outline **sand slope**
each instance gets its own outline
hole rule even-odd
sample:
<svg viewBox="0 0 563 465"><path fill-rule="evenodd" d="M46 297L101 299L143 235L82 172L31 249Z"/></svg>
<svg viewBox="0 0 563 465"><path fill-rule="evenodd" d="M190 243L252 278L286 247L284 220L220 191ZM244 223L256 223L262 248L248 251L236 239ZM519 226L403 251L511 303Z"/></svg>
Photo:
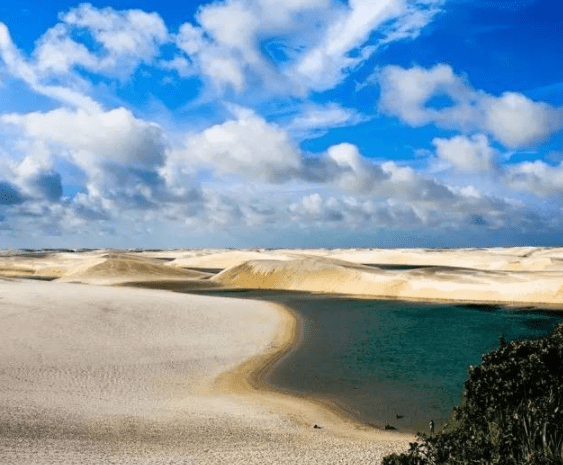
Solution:
<svg viewBox="0 0 563 465"><path fill-rule="evenodd" d="M110 252L102 251L97 251L76 253L70 252L44 252L40 251L31 253L13 252L4 251L0 256L0 276L51 279L60 278L71 269L87 260L97 257Z"/></svg>
<svg viewBox="0 0 563 465"><path fill-rule="evenodd" d="M229 268L250 260L266 260L270 259L283 260L294 257L296 253L277 251L253 250L242 251L236 250L229 250L227 251L201 251L188 254L182 254L176 259L169 264L172 266L190 268L197 268L222 269Z"/></svg>
<svg viewBox="0 0 563 465"><path fill-rule="evenodd" d="M210 277L210 274L196 271L172 267L153 259L126 254L111 253L91 258L66 271L59 280L65 282L97 284L115 284L127 282L159 280L183 280L204 279Z"/></svg>
<svg viewBox="0 0 563 465"><path fill-rule="evenodd" d="M253 289L274 289L336 294L346 294L387 298L439 301L488 302L495 303L563 306L563 272L495 271L441 267L431 267L409 270L387 270L359 265L323 257L279 261L271 260L249 261L224 271L211 279L227 286L234 286Z"/></svg>
<svg viewBox="0 0 563 465"><path fill-rule="evenodd" d="M300 401L296 407L261 394L208 391L217 376L253 356L278 351L280 325L285 325L289 318L268 303L177 294L170 292L0 278L0 463L13 465L48 464L213 464L378 463L384 453L405 448L410 437L394 435L370 436L370 440L344 438L334 434L331 414ZM324 430L311 429L312 421L323 421Z"/></svg>

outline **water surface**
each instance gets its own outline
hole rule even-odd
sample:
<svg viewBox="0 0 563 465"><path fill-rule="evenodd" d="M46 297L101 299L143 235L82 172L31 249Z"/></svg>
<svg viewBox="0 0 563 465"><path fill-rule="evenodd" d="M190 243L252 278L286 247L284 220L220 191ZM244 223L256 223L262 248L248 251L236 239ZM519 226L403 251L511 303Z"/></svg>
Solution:
<svg viewBox="0 0 563 465"><path fill-rule="evenodd" d="M479 364L482 354L498 347L501 333L507 341L546 336L558 322L563 322L563 314L509 309L500 307L429 304L394 301L377 301L294 293L265 291L247 291L215 294L264 299L279 302L292 308L304 319L303 341L275 367L269 376L269 381L276 386L291 392L312 395L334 402L350 415L366 423L379 427L389 424L403 431L424 431L432 418L438 427L451 414L451 409L461 401L469 366Z"/></svg>

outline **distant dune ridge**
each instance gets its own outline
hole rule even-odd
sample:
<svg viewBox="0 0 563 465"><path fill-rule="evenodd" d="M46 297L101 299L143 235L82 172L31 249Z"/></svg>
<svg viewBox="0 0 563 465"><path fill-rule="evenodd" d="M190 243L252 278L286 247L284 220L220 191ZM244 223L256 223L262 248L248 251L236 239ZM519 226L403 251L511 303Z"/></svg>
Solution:
<svg viewBox="0 0 563 465"><path fill-rule="evenodd" d="M61 281L105 285L144 283L178 289L242 288L255 289L271 289L398 299L481 302L513 304L563 306L563 250L559 248L516 247L484 249L327 249L305 250L216 250L128 252L104 251L91 251L83 253L0 253L0 275L6 276L57 279ZM385 269L385 265L407 265L415 269ZM207 271L223 270L215 276Z"/></svg>

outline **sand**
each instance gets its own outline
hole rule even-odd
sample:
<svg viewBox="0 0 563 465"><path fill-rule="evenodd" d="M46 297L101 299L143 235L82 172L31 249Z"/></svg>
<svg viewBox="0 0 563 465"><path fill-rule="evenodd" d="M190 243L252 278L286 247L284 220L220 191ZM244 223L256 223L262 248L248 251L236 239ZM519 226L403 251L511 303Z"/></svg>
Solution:
<svg viewBox="0 0 563 465"><path fill-rule="evenodd" d="M299 336L299 322L289 310L270 303L175 293L165 290L232 289L275 289L351 295L358 297L457 302L478 302L563 309L563 249L531 247L507 249L426 250L422 249L290 250L106 251L0 252L0 333L0 463L20 464L91 463L149 464L232 463L380 463L382 457L392 451L405 450L413 436L362 427L312 399L288 396L264 384L263 377L272 364L292 347ZM424 268L391 271L376 265L416 265Z"/></svg>
<svg viewBox="0 0 563 465"><path fill-rule="evenodd" d="M196 296L163 291L1 278L0 286L0 463L20 464L91 463L150 464L225 463L378 463L385 453L406 448L410 436L363 430L314 403L266 391L256 391L260 371L266 369L275 354L286 351L295 334L295 320L279 307L261 302ZM312 429L313 423L321 424L323 429Z"/></svg>
<svg viewBox="0 0 563 465"><path fill-rule="evenodd" d="M390 270L369 266L365 266L324 257L308 257L290 260L252 260L226 270L210 279L227 287L237 287L251 289L272 289L334 294L352 295L361 297L400 300L497 304L523 306L543 306L553 308L563 308L563 271L495 271L456 267L432 266L409 270Z"/></svg>
<svg viewBox="0 0 563 465"><path fill-rule="evenodd" d="M82 253L0 253L0 276L23 277L103 285L135 285L141 287L191 290L224 288L271 289L350 295L359 297L427 301L485 303L521 306L542 306L558 309L563 307L563 249L557 248L518 247L485 249L384 249L248 250L140 251L133 252L93 251ZM390 265L421 266L417 269L389 270L384 267ZM215 277L214 272L223 270Z"/></svg>

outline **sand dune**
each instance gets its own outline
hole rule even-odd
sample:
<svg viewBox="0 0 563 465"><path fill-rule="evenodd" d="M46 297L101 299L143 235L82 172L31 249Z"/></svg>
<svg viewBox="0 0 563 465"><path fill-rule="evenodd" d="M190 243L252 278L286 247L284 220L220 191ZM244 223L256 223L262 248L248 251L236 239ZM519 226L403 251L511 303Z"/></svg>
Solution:
<svg viewBox="0 0 563 465"><path fill-rule="evenodd" d="M58 279L62 281L96 284L135 284L146 287L174 289L207 289L221 287L244 287L254 289L262 288L403 299L471 301L563 306L563 248L516 247L485 249L329 249L307 250L213 250L132 252L93 251L82 253L0 254L0 275L9 276ZM389 270L361 264L419 266L424 268L405 270ZM198 270L224 270L219 276L209 279L213 275Z"/></svg>
<svg viewBox="0 0 563 465"><path fill-rule="evenodd" d="M86 260L96 257L108 252L100 251L75 253L69 252L55 253L49 252L23 253L17 251L0 253L0 276L33 278L48 279L55 279L61 277L70 270Z"/></svg>
<svg viewBox="0 0 563 465"><path fill-rule="evenodd" d="M90 260L99 259L105 255L120 254L129 258L143 259L148 262L180 269L223 269L230 268L251 260L287 260L310 257L329 258L359 264L406 265L453 267L470 268L478 270L501 271L563 271L563 248L515 247L513 248L465 249L292 249L266 250L262 249L250 250L179 250L123 252L105 251L42 253L0 252L0 275L4 276L50 278L59 278L76 270L80 264Z"/></svg>
<svg viewBox="0 0 563 465"><path fill-rule="evenodd" d="M231 250L229 251L209 251L196 253L181 256L170 263L171 266L190 268L196 268L223 269L235 266L250 260L267 260L271 259L280 260L290 259L297 254L289 252L251 250L245 251Z"/></svg>
<svg viewBox="0 0 563 465"><path fill-rule="evenodd" d="M442 267L430 267L408 270L388 270L359 265L323 257L309 258L282 261L270 260L249 261L224 271L211 279L227 286L235 286L253 289L273 289L334 294L345 294L386 298L437 301L483 302L513 304L563 306L563 272L522 271L518 272L482 270Z"/></svg>
<svg viewBox="0 0 563 465"><path fill-rule="evenodd" d="M286 312L266 303L197 296L160 291L0 278L0 463L16 465L73 463L80 464L118 463L123 464L211 464L378 463L385 453L405 448L412 437L386 433L357 431L330 412L309 403L266 392L256 394L241 375L253 371L252 364L262 364L285 346L294 321ZM225 378L215 388L217 376L238 366L242 367ZM323 422L323 430L312 430L312 422Z"/></svg>
<svg viewBox="0 0 563 465"><path fill-rule="evenodd" d="M361 264L412 265L459 267L487 270L512 271L563 271L563 248L515 247L513 248L495 248L483 249L479 248L455 249L317 249L241 250L219 250L173 251L154 253L150 256L177 257L169 263L173 266L192 268L209 268L226 269L243 263L250 260L285 260L303 257L323 257Z"/></svg>
<svg viewBox="0 0 563 465"><path fill-rule="evenodd" d="M498 248L482 249L476 248L460 249L344 249L309 251L304 252L310 255L315 254L328 258L333 258L357 263L404 265L442 266L505 271L517 270L530 271L563 271L563 252L561 248L515 247L513 248Z"/></svg>
<svg viewBox="0 0 563 465"><path fill-rule="evenodd" d="M127 282L159 280L159 281L174 280L185 280L204 279L210 277L211 274L168 266L157 260L128 254L110 253L88 259L71 269L67 270L59 280L66 282L97 284L115 284Z"/></svg>

